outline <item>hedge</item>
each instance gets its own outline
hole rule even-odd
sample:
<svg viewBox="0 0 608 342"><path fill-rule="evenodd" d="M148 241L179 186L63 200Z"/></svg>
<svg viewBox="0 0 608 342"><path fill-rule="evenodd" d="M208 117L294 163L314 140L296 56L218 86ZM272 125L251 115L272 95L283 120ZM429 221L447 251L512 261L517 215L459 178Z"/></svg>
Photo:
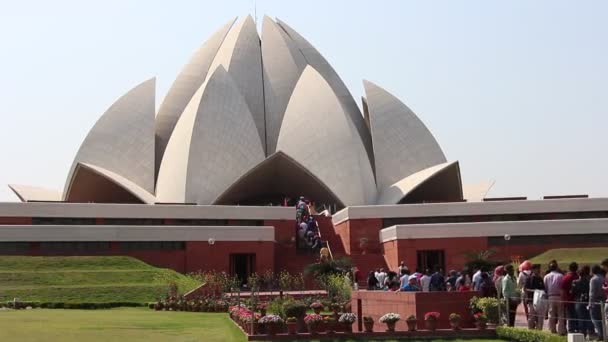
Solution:
<svg viewBox="0 0 608 342"><path fill-rule="evenodd" d="M148 303L129 302L112 302L90 303L81 303L59 302L28 302L25 301L21 302L17 302L17 309L23 309L27 307L38 308L61 309L104 309L120 307L144 307L148 306ZM9 301L4 303L0 303L0 307L4 306L10 308L14 308L15 304L11 301Z"/></svg>
<svg viewBox="0 0 608 342"><path fill-rule="evenodd" d="M502 339L510 341L523 342L564 342L568 340L565 336L561 336L547 332L543 331L520 328L498 326L496 329L497 336Z"/></svg>

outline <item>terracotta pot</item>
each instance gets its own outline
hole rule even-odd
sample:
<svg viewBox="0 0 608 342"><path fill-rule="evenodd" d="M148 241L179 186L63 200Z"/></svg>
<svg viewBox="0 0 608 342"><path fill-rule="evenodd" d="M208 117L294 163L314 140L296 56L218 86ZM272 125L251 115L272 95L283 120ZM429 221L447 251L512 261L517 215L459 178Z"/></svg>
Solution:
<svg viewBox="0 0 608 342"><path fill-rule="evenodd" d="M288 333L294 335L292 334L296 334L297 330L297 323L295 322L287 322Z"/></svg>
<svg viewBox="0 0 608 342"><path fill-rule="evenodd" d="M425 325L427 329L427 330L434 331L437 329L437 320L427 320L425 321Z"/></svg>
<svg viewBox="0 0 608 342"><path fill-rule="evenodd" d="M450 325L453 330L460 330L461 319L454 319L449 321Z"/></svg>
<svg viewBox="0 0 608 342"><path fill-rule="evenodd" d="M396 321L394 322L387 322L386 324L387 328L386 331L389 332L394 332L395 330Z"/></svg>
<svg viewBox="0 0 608 342"><path fill-rule="evenodd" d="M407 321L408 331L416 331L417 325L417 321L415 320L409 320Z"/></svg>
<svg viewBox="0 0 608 342"><path fill-rule="evenodd" d="M325 322L325 331L329 334L333 334L335 331L335 325L337 325L333 322Z"/></svg>
<svg viewBox="0 0 608 342"><path fill-rule="evenodd" d="M486 330L487 326L487 323L482 321L476 321L475 323L476 327L480 330Z"/></svg>
<svg viewBox="0 0 608 342"><path fill-rule="evenodd" d="M364 331L367 332L373 332L374 321L365 321L363 322L364 326ZM352 324L351 326L351 333L352 331Z"/></svg>
<svg viewBox="0 0 608 342"><path fill-rule="evenodd" d="M320 314L322 309L320 308L313 308L314 313L316 314Z"/></svg>
<svg viewBox="0 0 608 342"><path fill-rule="evenodd" d="M307 324L307 328L309 333L313 335L317 333L318 332L317 328L317 324Z"/></svg>
<svg viewBox="0 0 608 342"><path fill-rule="evenodd" d="M352 333L353 331L352 327L353 323L343 323L342 326L344 330L344 332L348 333ZM373 320L372 322L372 327L373 325Z"/></svg>

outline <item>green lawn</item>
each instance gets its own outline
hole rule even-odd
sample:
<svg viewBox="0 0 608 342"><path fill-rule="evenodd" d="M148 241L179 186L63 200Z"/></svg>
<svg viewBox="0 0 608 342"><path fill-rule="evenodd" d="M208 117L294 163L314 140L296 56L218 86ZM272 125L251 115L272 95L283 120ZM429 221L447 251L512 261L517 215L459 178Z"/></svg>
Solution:
<svg viewBox="0 0 608 342"><path fill-rule="evenodd" d="M537 263L542 265L543 269L545 269L548 263L552 260L556 260L562 269L567 269L568 264L575 260L580 265L589 265L600 264L603 259L608 258L608 248L566 248L562 249L553 249L539 255L529 260L533 263Z"/></svg>
<svg viewBox="0 0 608 342"><path fill-rule="evenodd" d="M130 257L101 256L97 257L39 257L17 256L0 256L0 301L5 301L17 297L24 301L86 303L95 302L135 302L144 303L156 300L158 296L166 294L168 281L174 281L178 283L182 291L194 288L197 284L189 278L172 270L157 268Z"/></svg>
<svg viewBox="0 0 608 342"><path fill-rule="evenodd" d="M88 342L131 341L144 341L148 342L161 341L171 341L242 342L246 341L244 334L230 321L226 313L203 313L154 311L142 308L118 308L106 310L58 310L45 309L0 311L0 341L18 341L22 342L37 341L51 342L56 341L84 341ZM450 342L499 342L495 340L450 340ZM430 341L438 342L443 340Z"/></svg>
<svg viewBox="0 0 608 342"><path fill-rule="evenodd" d="M85 341L90 342L101 341L105 342L112 341L223 341L245 341L244 335L228 318L227 314L215 313L168 312L164 311L158 312L144 308L119 308L107 310L60 310L42 309L10 311L0 311L0 341L46 341Z"/></svg>

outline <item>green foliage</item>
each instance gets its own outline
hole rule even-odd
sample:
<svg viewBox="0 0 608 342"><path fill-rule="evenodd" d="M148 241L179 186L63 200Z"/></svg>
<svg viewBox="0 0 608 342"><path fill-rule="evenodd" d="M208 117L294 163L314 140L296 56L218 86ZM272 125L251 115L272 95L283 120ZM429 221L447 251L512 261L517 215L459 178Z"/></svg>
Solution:
<svg viewBox="0 0 608 342"><path fill-rule="evenodd" d="M287 317L284 311L284 303L288 300L287 297L282 298L278 297L276 297L269 303L267 307L267 311L273 314L281 316L284 319L288 318Z"/></svg>
<svg viewBox="0 0 608 342"><path fill-rule="evenodd" d="M192 289L199 284L196 280L168 269L157 268L130 257L85 256L81 257L40 257L18 256L1 256L0 261L0 301L7 301L17 297L24 301L32 301L50 303L49 307L54 307L65 303L71 306L81 303L135 303L142 304L153 301L167 292L167 285L172 281L184 292Z"/></svg>
<svg viewBox="0 0 608 342"><path fill-rule="evenodd" d="M564 336L560 336L543 331L501 326L498 326L496 329L497 336L502 339L510 341L521 342L564 342L568 339Z"/></svg>
<svg viewBox="0 0 608 342"><path fill-rule="evenodd" d="M343 257L344 258L334 259L326 262L316 263L310 264L305 267L304 272L305 275L311 275L315 277L323 277L332 274L340 274L351 270L352 264L349 258Z"/></svg>
<svg viewBox="0 0 608 342"><path fill-rule="evenodd" d="M502 307L502 312L505 312L505 302L493 297L485 297L481 298L477 297L473 297L470 301L470 307L471 311L476 312L482 311L487 318L489 323L498 324L499 322L499 311Z"/></svg>
<svg viewBox="0 0 608 342"><path fill-rule="evenodd" d="M248 277L247 282L247 284L250 289L254 291L259 291L260 287L260 277L256 274L258 273L253 273Z"/></svg>
<svg viewBox="0 0 608 342"><path fill-rule="evenodd" d="M497 265L497 261L492 261L491 258L496 252L493 250L484 250L482 251L465 253L466 262L465 263L465 268L470 269L478 269L485 268L489 270Z"/></svg>
<svg viewBox="0 0 608 342"><path fill-rule="evenodd" d="M352 289L350 283L340 274L331 274L325 277L322 283L325 285L324 288L327 292L330 300L341 303L345 302L350 301Z"/></svg>
<svg viewBox="0 0 608 342"><path fill-rule="evenodd" d="M287 299L283 304L283 310L284 314L288 317L295 317L299 319L303 319L306 314L308 307L305 303L291 299Z"/></svg>

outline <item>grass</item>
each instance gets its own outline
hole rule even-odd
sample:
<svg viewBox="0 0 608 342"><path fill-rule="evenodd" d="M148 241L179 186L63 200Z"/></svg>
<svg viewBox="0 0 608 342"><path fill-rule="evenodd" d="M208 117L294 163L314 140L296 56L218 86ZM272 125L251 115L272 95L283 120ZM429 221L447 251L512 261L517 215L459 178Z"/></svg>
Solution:
<svg viewBox="0 0 608 342"><path fill-rule="evenodd" d="M102 341L196 341L231 341L238 342L245 341L245 337L239 329L228 319L227 314L217 313L158 312L142 308L120 308L108 310L57 310L43 309L8 311L0 311L0 341L85 341L89 342Z"/></svg>
<svg viewBox="0 0 608 342"><path fill-rule="evenodd" d="M573 261L575 261L580 265L592 265L601 263L602 260L608 257L608 248L565 248L561 249L551 249L529 260L534 264L541 264L544 270L549 262L555 259L562 269L567 269L567 265Z"/></svg>
<svg viewBox="0 0 608 342"><path fill-rule="evenodd" d="M56 310L42 309L11 311L0 311L0 341L18 341L22 342L39 341L51 342L56 341L85 341L89 342L126 341L144 341L148 342L161 341L171 341L242 342L246 341L244 334L230 321L226 313L202 313L154 311L142 308L119 308L107 310ZM497 342L500 340L446 340L450 342ZM440 342L445 340L435 340L431 342Z"/></svg>
<svg viewBox="0 0 608 342"><path fill-rule="evenodd" d="M17 256L0 256L0 301L12 300L15 296L23 301L58 302L80 303L85 302L135 302L144 303L156 300L160 296L166 294L167 284L171 281L175 281L183 292L195 287L197 283L191 279L172 270L154 267L134 258L121 256L73 257L39 257Z"/></svg>

